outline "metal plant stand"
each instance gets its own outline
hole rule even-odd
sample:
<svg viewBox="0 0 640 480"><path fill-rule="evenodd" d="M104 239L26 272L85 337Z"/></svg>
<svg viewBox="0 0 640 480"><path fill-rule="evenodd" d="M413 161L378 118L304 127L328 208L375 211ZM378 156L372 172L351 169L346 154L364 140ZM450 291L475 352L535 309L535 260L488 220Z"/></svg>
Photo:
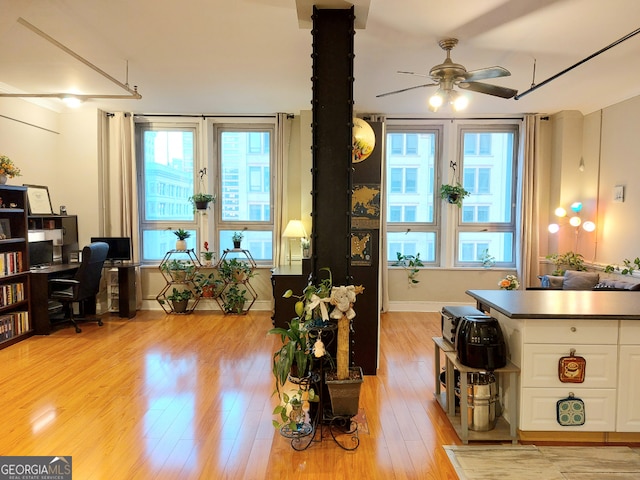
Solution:
<svg viewBox="0 0 640 480"><path fill-rule="evenodd" d="M297 431L292 431L287 424L280 429L281 435L291 439L291 445L294 450L303 451L310 447L312 443L320 442L325 438L332 438L336 444L345 450L356 450L360 443L358 432L358 425L352 416L333 416L329 400L325 400L324 364L322 360L318 370L313 372L307 377L301 380L299 384L302 390L307 391L313 386L318 392L318 400L314 413L309 412L309 422L303 424ZM326 347L335 340L337 326L334 322L326 325L309 328L310 337L313 339L327 335L329 340L324 341ZM326 429L329 435L324 434Z"/></svg>

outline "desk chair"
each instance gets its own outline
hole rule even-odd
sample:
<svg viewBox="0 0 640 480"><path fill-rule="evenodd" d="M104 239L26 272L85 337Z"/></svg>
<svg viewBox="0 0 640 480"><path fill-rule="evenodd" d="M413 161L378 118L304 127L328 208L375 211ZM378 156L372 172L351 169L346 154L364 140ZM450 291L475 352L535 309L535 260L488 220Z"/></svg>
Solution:
<svg viewBox="0 0 640 480"><path fill-rule="evenodd" d="M82 249L82 262L73 279L53 278L49 280L50 290L49 299L59 302L67 313L61 322L71 322L75 327L76 333L82 332L74 316L73 304L78 302L81 319L85 321L84 314L85 301L94 301L99 289L103 266L109 249L108 244L103 242L94 242ZM103 325L101 318L96 317L99 326Z"/></svg>

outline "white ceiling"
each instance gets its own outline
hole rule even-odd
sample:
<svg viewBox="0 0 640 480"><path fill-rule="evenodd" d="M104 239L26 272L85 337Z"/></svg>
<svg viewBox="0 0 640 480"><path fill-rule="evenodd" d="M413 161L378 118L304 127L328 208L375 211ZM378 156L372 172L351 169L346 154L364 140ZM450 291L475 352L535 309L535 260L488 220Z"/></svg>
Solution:
<svg viewBox="0 0 640 480"><path fill-rule="evenodd" d="M142 100L92 100L87 104L110 110L123 110L141 113L225 114L295 113L311 109L311 31L297 19L313 1L305 0L283 0L0 0L0 89L4 92L126 94L122 89L18 22L21 17L122 83L128 83L142 94ZM524 92L532 85L534 58L537 62L535 80L538 84L640 27L640 0L399 0L317 1L316 5L355 5L366 28L355 30L355 112L431 117L424 102L434 88L422 88L378 99L377 94L426 83L428 79L397 74L398 69L426 73L446 57L436 41L450 35L460 40L451 57L469 70L498 65L508 68L512 76L488 81ZM636 35L516 101L471 92L471 103L465 115L495 115L531 112L552 113L562 110L579 110L586 114L640 94L640 35ZM59 100L48 100L54 108L63 109ZM438 117L450 114L442 109Z"/></svg>

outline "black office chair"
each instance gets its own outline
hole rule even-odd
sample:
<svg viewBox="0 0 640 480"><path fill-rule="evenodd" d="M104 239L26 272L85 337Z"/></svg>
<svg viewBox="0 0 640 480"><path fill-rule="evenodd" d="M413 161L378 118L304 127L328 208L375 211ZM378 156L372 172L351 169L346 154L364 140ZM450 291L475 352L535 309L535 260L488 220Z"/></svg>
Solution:
<svg viewBox="0 0 640 480"><path fill-rule="evenodd" d="M93 319L84 318L86 301L94 301L99 289L103 266L109 249L108 244L103 242L94 242L83 248L82 253L82 262L73 279L53 278L49 280L50 290L49 299L55 302L60 302L61 306L66 312L64 317L59 321L53 323L71 322L75 327L76 333L81 333L77 320L96 320L101 327L103 323L100 317ZM80 318L74 317L73 303L79 303Z"/></svg>

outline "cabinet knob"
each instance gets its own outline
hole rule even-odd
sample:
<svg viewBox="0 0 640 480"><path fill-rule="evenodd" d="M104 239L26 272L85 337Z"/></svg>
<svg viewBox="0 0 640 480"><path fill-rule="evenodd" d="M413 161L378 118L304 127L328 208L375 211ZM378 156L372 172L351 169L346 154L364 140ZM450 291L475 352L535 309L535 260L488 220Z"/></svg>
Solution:
<svg viewBox="0 0 640 480"><path fill-rule="evenodd" d="M576 332L577 330L577 328L575 327L571 327L571 332Z"/></svg>

